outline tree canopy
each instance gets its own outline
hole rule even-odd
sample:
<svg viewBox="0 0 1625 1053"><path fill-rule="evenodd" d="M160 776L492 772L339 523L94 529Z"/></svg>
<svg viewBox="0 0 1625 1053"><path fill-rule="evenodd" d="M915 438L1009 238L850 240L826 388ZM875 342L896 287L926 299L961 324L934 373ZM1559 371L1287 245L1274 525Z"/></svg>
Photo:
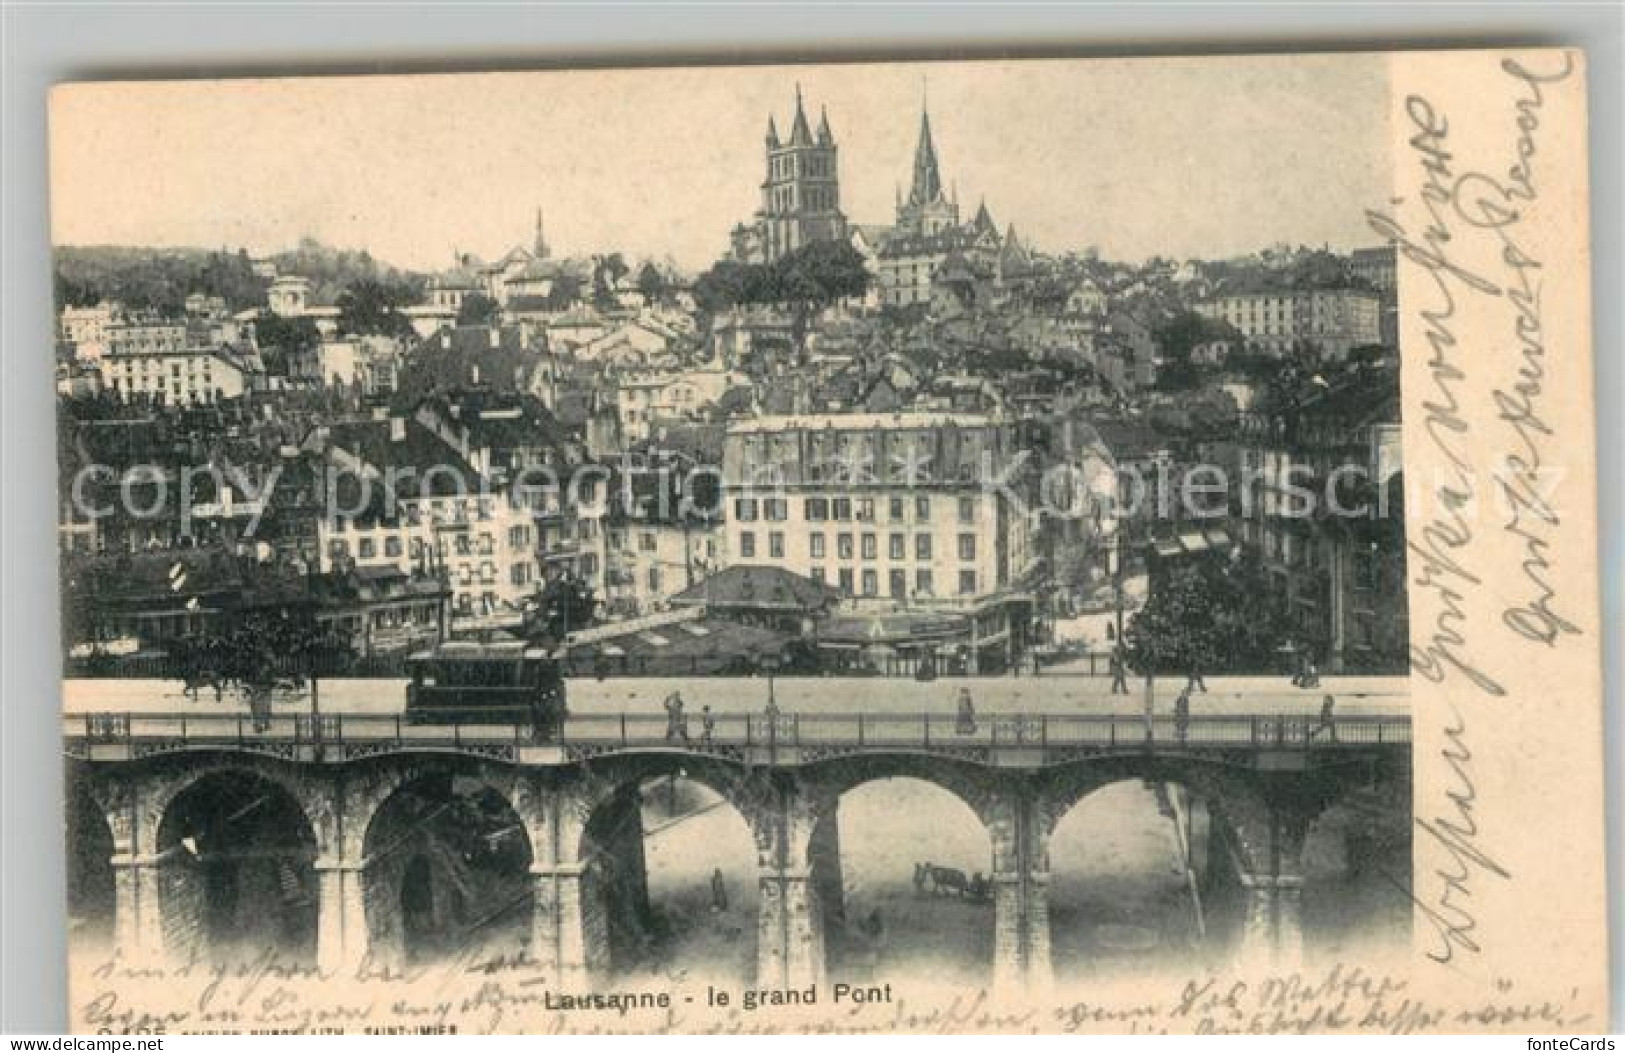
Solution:
<svg viewBox="0 0 1625 1053"><path fill-rule="evenodd" d="M460 304L455 324L462 326L477 326L494 325L500 322L501 306L494 299L482 293L474 292L466 295Z"/></svg>
<svg viewBox="0 0 1625 1053"><path fill-rule="evenodd" d="M341 331L357 335L387 335L409 340L414 335L410 320L401 312L403 308L415 302L417 297L412 287L404 282L364 278L353 282L338 298Z"/></svg>
<svg viewBox="0 0 1625 1053"><path fill-rule="evenodd" d="M1274 596L1262 566L1253 558L1245 556L1235 560L1212 556L1165 567L1153 579L1153 587L1144 607L1132 616L1124 632L1129 664L1136 672L1159 674L1261 673L1278 671L1280 660L1277 651L1294 633L1284 607Z"/></svg>
<svg viewBox="0 0 1625 1053"><path fill-rule="evenodd" d="M585 579L569 575L560 575L545 582L535 595L525 614L525 634L532 638L544 638L552 642L562 642L571 633L590 626L594 621L597 609L597 601L591 586Z"/></svg>
<svg viewBox="0 0 1625 1053"><path fill-rule="evenodd" d="M695 281L694 296L701 308L713 312L743 305L769 304L787 307L817 307L830 305L844 298L863 296L871 280L860 254L846 241L825 241L811 243L769 264L749 264L728 260L720 261Z"/></svg>

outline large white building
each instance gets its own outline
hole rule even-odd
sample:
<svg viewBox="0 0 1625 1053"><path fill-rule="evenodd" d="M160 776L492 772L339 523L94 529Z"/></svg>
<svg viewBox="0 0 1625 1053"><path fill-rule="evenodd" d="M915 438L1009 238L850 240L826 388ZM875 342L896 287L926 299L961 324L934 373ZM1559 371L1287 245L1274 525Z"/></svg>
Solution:
<svg viewBox="0 0 1625 1053"><path fill-rule="evenodd" d="M1252 344L1266 353L1281 355L1310 344L1329 356L1342 357L1353 347L1381 343L1382 306L1378 294L1364 288L1254 290L1230 293L1196 305L1197 313L1232 324Z"/></svg>
<svg viewBox="0 0 1625 1053"><path fill-rule="evenodd" d="M1032 563L1030 509L1000 482L1019 451L1011 425L977 414L907 413L762 417L731 426L724 447L724 532L727 561L740 564L767 563L833 586L849 597L898 605L974 602L1019 588Z"/></svg>
<svg viewBox="0 0 1625 1053"><path fill-rule="evenodd" d="M126 397L140 395L160 397L169 405L212 402L218 399L241 397L256 363L227 348L215 346L180 347L154 350L107 350L98 363L103 386Z"/></svg>
<svg viewBox="0 0 1625 1053"><path fill-rule="evenodd" d="M652 372L630 373L621 377L616 388L617 407L623 438L630 443L643 442L651 436L651 421L658 419L693 419L700 409L717 401L731 387L745 382L743 377L725 370L715 369L694 369L675 372Z"/></svg>

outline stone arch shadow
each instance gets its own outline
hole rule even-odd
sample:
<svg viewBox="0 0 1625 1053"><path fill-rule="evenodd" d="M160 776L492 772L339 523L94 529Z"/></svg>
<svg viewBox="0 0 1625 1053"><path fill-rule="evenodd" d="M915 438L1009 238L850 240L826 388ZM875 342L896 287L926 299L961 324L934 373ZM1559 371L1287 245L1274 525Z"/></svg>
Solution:
<svg viewBox="0 0 1625 1053"><path fill-rule="evenodd" d="M315 957L319 899L314 865L321 841L304 792L276 761L232 756L187 778L171 781L152 801L151 845L158 876L159 914L163 945L170 954L182 957L200 953L211 958L261 954L269 947L294 963L309 964Z"/></svg>
<svg viewBox="0 0 1625 1053"><path fill-rule="evenodd" d="M771 788L729 759L702 755L654 751L594 762L574 785L578 833L569 847L581 874L581 922L589 972L612 976L643 969L674 975L700 968L728 979L753 979L759 938L757 927L758 870L772 854L774 826L770 814ZM704 841L664 837L694 823L704 824Z"/></svg>
<svg viewBox="0 0 1625 1053"><path fill-rule="evenodd" d="M832 978L862 982L914 964L971 982L987 982L994 972L995 915L993 878L1008 850L1002 843L1007 825L996 780L975 763L940 755L903 752L822 760L806 768L812 815L792 849L792 858L806 865L810 900L826 966ZM906 784L893 789L897 800L951 826L945 838L940 827L928 834L914 818L896 828L873 795L888 781ZM861 830L878 817L890 834L883 853ZM843 837L843 825L858 836Z"/></svg>
<svg viewBox="0 0 1625 1053"><path fill-rule="evenodd" d="M519 773L507 766L436 752L356 770L351 793L359 820L352 825L350 852L357 862L368 947L379 960L397 963L432 961L465 952L516 953L529 941L533 901L534 837L540 827L532 815Z"/></svg>

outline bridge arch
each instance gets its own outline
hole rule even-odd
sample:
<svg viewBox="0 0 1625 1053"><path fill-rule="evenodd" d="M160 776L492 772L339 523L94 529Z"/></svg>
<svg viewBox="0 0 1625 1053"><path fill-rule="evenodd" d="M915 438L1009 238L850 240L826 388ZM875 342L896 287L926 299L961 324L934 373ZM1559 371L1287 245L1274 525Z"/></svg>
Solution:
<svg viewBox="0 0 1625 1053"><path fill-rule="evenodd" d="M116 916L116 879L112 859L118 851L113 824L107 806L91 789L84 778L70 774L66 787L66 900L70 941L77 945L99 945L112 938Z"/></svg>
<svg viewBox="0 0 1625 1053"><path fill-rule="evenodd" d="M1357 955L1387 952L1409 944L1414 905L1409 895L1413 834L1411 788L1408 772L1376 771L1363 778L1349 778L1328 789L1306 817L1301 853L1303 925L1305 952L1347 960Z"/></svg>
<svg viewBox="0 0 1625 1053"><path fill-rule="evenodd" d="M740 765L720 758L658 751L601 762L575 787L579 833L571 847L580 873L581 922L590 970L611 974L670 968L727 981L754 980L758 939L759 872L772 853L774 824L765 786L757 785Z"/></svg>
<svg viewBox="0 0 1625 1053"><path fill-rule="evenodd" d="M533 902L532 870L537 832L545 827L532 811L532 795L518 791L517 778L511 769L466 758L425 756L362 773L353 790L359 842L352 857L359 872L368 947L384 961L409 962L433 960L469 949L498 954L518 952L529 939Z"/></svg>
<svg viewBox="0 0 1625 1053"><path fill-rule="evenodd" d="M198 952L215 959L263 952L268 946L292 962L307 964L314 958L319 900L314 864L319 849L317 831L295 785L257 765L229 763L213 767L161 794L153 806L159 817L153 832L153 862L158 868L160 923L166 947L182 955Z"/></svg>
<svg viewBox="0 0 1625 1053"><path fill-rule="evenodd" d="M949 981L984 985L992 974L996 930L994 876L1008 850L999 794L985 772L964 761L916 753L866 755L822 762L812 768L811 814L794 858L804 860L830 977L854 981L928 972Z"/></svg>

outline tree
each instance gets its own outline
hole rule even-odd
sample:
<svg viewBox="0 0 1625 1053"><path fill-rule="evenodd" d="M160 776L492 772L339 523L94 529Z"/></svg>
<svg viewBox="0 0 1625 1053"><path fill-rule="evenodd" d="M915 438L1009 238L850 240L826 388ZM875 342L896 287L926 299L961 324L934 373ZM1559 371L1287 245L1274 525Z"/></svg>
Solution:
<svg viewBox="0 0 1625 1053"><path fill-rule="evenodd" d="M616 288L619 282L630 270L621 253L616 252L605 255L593 256L593 272L592 276L594 301L601 308L613 308L616 304Z"/></svg>
<svg viewBox="0 0 1625 1053"><path fill-rule="evenodd" d="M1182 391L1197 387L1201 378L1201 370L1192 358L1197 347L1219 340L1239 342L1241 334L1226 322L1208 318L1194 311L1184 309L1153 330L1153 338L1160 352L1162 364L1158 370L1156 386L1163 391Z"/></svg>
<svg viewBox="0 0 1625 1053"><path fill-rule="evenodd" d="M412 290L406 284L367 278L354 281L337 299L340 312L339 325L344 332L359 335L387 335L409 340L414 334L410 321L400 310L416 300Z"/></svg>
<svg viewBox="0 0 1625 1053"><path fill-rule="evenodd" d="M225 688L235 687L244 693L258 724L268 719L271 691L282 682L299 686L323 669L341 666L354 656L348 642L322 628L316 620L313 606L288 606L242 612L221 629L206 636L185 638L171 648L177 673L190 685L212 684L218 698Z"/></svg>
<svg viewBox="0 0 1625 1053"><path fill-rule="evenodd" d="M261 350L268 372L274 375L290 375L293 360L320 345L321 335L313 319L307 316L284 317L269 311L261 311L254 323L255 338Z"/></svg>
<svg viewBox="0 0 1625 1053"><path fill-rule="evenodd" d="M527 607L524 628L525 634L532 638L544 638L553 642L563 642L569 634L593 624L597 602L590 584L584 579L570 575L561 575L546 581Z"/></svg>
<svg viewBox="0 0 1625 1053"><path fill-rule="evenodd" d="M500 320L501 306L492 298L482 293L475 292L465 295L459 307L456 322L458 326L477 326L494 325Z"/></svg>
<svg viewBox="0 0 1625 1053"><path fill-rule="evenodd" d="M664 276L651 260L644 263L638 274L636 281L637 287L646 304L651 305L657 302L664 296L666 283Z"/></svg>
<svg viewBox="0 0 1625 1053"><path fill-rule="evenodd" d="M566 311L581 298L582 281L576 275L565 272L556 276L546 298L546 308L551 311Z"/></svg>
<svg viewBox="0 0 1625 1053"><path fill-rule="evenodd" d="M1124 633L1130 667L1141 674L1252 673L1275 671L1276 651L1292 635L1284 607L1274 597L1265 573L1255 559L1244 556L1232 561L1213 555L1169 567L1154 578L1154 586L1143 609L1133 615Z"/></svg>

